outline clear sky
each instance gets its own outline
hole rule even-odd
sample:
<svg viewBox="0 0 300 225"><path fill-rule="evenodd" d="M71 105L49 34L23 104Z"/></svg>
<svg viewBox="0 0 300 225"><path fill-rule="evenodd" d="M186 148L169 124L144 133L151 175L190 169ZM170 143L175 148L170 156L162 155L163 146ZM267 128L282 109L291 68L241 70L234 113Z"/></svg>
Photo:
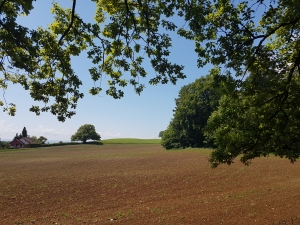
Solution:
<svg viewBox="0 0 300 225"><path fill-rule="evenodd" d="M36 103L30 98L29 92L23 90L20 85L9 84L9 88L5 93L6 102L16 103L17 109L16 116L12 117L1 111L0 112L0 139L12 139L16 133L20 133L25 125L29 135L44 136L49 140L70 141L71 134L72 136L80 126L86 124L93 124L100 135L102 139L117 138L157 138L159 131L166 129L173 115L173 110L175 106L174 98L176 98L181 87L192 82L201 76L206 75L211 67L209 66L201 69L197 68L197 57L194 51L194 44L174 35L172 53L170 57L172 61L185 66L184 72L187 76L186 79L178 81L177 85L170 84L153 86L146 83L148 79L155 76L153 70L148 64L144 64L149 77L144 81L146 87L140 96L135 93L132 86L129 86L124 89L125 95L122 99L116 100L111 97L106 95L105 91L98 96L91 96L88 92L89 88L93 86L88 70L92 65L85 53L73 59L72 65L77 75L82 79L83 83L81 90L86 96L79 101L76 111L76 115L62 123L57 120L55 116L50 113L42 113L39 117L29 111L30 107ZM35 1L35 7L29 17L22 17L18 20L21 24L32 28L39 26L45 26L53 20L50 11L52 0ZM93 17L95 9L94 3L86 0L79 0L77 4L77 12L83 18L87 20ZM72 1L63 0L63 6L71 8ZM107 79L103 78L102 85L104 90ZM184 25L184 21L177 21L179 26ZM1 97L4 90L0 90Z"/></svg>

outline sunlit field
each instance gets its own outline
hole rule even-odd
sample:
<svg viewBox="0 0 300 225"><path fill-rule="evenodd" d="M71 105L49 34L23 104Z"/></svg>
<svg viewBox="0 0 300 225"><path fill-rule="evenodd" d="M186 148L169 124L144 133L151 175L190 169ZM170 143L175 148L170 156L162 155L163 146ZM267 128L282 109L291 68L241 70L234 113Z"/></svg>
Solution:
<svg viewBox="0 0 300 225"><path fill-rule="evenodd" d="M250 166L244 166L238 161L231 166L221 166L216 169L211 169L207 159L211 150L207 149L193 149L166 151L158 144L110 144L108 139L103 145L82 145L64 146L17 150L0 152L0 224L178 224L295 224L300 223L300 190L299 163L292 164L286 160L274 157L255 159Z"/></svg>

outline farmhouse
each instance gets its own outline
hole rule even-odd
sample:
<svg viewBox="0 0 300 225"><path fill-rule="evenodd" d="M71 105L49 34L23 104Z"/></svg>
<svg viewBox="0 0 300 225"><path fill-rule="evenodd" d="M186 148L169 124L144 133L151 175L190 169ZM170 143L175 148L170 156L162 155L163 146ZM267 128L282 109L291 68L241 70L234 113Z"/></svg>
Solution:
<svg viewBox="0 0 300 225"><path fill-rule="evenodd" d="M22 148L26 147L30 144L34 143L34 142L31 138L27 137L21 137L23 138L12 140L14 141L10 142L10 146L14 148Z"/></svg>

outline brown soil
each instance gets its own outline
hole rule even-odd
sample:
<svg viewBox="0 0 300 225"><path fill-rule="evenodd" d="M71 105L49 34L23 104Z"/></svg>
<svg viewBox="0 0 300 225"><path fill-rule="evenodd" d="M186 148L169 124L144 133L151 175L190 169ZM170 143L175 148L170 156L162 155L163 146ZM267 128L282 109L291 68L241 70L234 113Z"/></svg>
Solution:
<svg viewBox="0 0 300 225"><path fill-rule="evenodd" d="M207 161L209 150L164 151L160 145L106 145L100 146L83 145L79 146L67 146L0 152L0 224L131 224L264 224L300 224L300 163L291 164L287 160L273 157L257 159L248 167L237 162L231 166L221 166L216 169L211 169Z"/></svg>

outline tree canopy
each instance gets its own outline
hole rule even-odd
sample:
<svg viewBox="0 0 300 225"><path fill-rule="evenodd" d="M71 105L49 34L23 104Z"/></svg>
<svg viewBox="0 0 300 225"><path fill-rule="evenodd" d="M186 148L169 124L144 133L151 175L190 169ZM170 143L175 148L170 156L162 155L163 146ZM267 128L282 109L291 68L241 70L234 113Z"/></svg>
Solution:
<svg viewBox="0 0 300 225"><path fill-rule="evenodd" d="M288 88L288 95L285 96L286 81L279 82L270 85L271 81L269 79L269 87L253 90L253 87L245 86L240 90L235 92L235 96L222 96L220 103L220 107L211 116L205 129L205 133L208 139L213 140L217 146L217 150L213 152L210 162L215 167L221 163L231 164L238 155L242 155L241 160L243 163L248 164L256 157L267 156L272 153L278 156L288 158L292 163L300 156L300 132L298 128L300 125L300 105L299 101L300 95L299 89L300 81L297 74L292 79ZM250 75L246 80L253 78Z"/></svg>
<svg viewBox="0 0 300 225"><path fill-rule="evenodd" d="M234 83L233 78L220 75L220 70L216 69L213 69L210 75L198 79L194 82L181 88L178 98L175 99L176 106L174 110L173 118L163 135L161 145L167 149L175 148L198 147L212 147L212 142L208 143L205 143L205 138L203 130L207 123L207 121L213 111L215 111L219 105L219 101L222 95L230 92L229 87L233 88Z"/></svg>
<svg viewBox="0 0 300 225"><path fill-rule="evenodd" d="M78 100L84 96L80 91L81 79L72 68L71 57L80 55L83 51L87 51L87 56L95 66L89 69L92 80L97 82L107 75L109 87L106 93L116 98L121 98L124 94L121 87L131 84L139 95L145 85L139 82L139 77L148 77L150 84L166 83L170 82L175 84L178 79L185 78L182 65L170 62L168 58L172 44L170 32L195 42L195 51L198 55L197 66L202 67L209 63L234 77L237 81L235 91L221 98L220 107L209 120L207 132L208 138L214 141L218 147L210 161L216 166L222 163L231 163L238 154L243 154L242 162L247 163L254 157L264 156L272 152L282 157L288 157L293 163L300 155L299 133L297 127L300 104L298 100L300 65L300 16L299 12L300 0L261 0L257 1L207 0L193 0L189 1L177 0L147 0L118 1L112 0L92 0L95 4L95 22L85 22L76 12L76 0L74 0L70 8L64 9L57 2L53 3L52 12L55 20L46 28L29 29L17 23L17 16L28 15L33 9L33 1L1 0L0 7L0 88L6 90L11 83L21 84L25 90L29 90L31 97L43 104L33 106L29 109L38 115L43 112L49 111L62 121L74 115ZM11 116L17 111L14 103L7 103L5 98L0 98L0 104ZM143 66L146 57L155 71L155 75L148 75ZM102 91L101 86L93 86L89 92L94 95ZM182 25L174 24L174 18L182 18ZM222 142L222 133L226 133L226 142ZM129 79L124 79L124 74L131 74Z"/></svg>
<svg viewBox="0 0 300 225"><path fill-rule="evenodd" d="M83 141L81 142L86 143L87 140L100 140L101 137L100 136L96 131L94 126L90 124L86 124L79 127L79 128L75 134L71 136L71 141Z"/></svg>

